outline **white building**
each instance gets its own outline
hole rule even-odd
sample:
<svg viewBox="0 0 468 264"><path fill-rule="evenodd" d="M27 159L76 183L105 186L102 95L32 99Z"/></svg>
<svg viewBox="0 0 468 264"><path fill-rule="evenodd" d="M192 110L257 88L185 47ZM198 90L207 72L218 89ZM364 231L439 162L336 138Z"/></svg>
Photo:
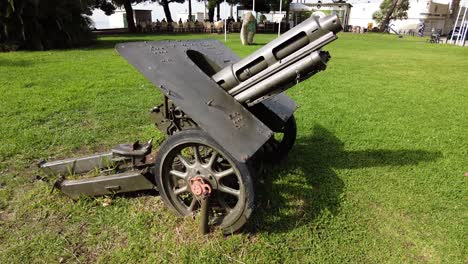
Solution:
<svg viewBox="0 0 468 264"><path fill-rule="evenodd" d="M94 27L98 29L125 28L124 21L126 20L124 15L121 13L125 14L125 10L119 9L111 16L106 16L103 11L96 9L91 17L94 23ZM165 16L163 9L163 7L156 3L149 2L147 3L141 3L133 6L134 10L146 10L151 11L151 21L162 20ZM178 21L180 17L184 21L186 21L188 17L188 2L183 3L170 3L171 16L174 21ZM195 15L197 20L202 21L206 18L208 20L208 15L207 10L205 13L204 2L192 1L192 15ZM222 3L220 6L220 15L223 19L231 15L231 9L229 5ZM236 17L237 13L236 8L233 8L233 16ZM215 18L216 16L216 10L215 12Z"/></svg>
<svg viewBox="0 0 468 264"><path fill-rule="evenodd" d="M421 23L425 23L426 33L430 33L432 28L440 31L443 33L447 33L453 25L453 14L457 12L458 10L459 1L455 0L410 0L410 4L408 12L408 19L391 21L397 31L401 31L416 30ZM373 25L378 25L372 18L372 14L379 9L382 0L350 0L352 1L347 1L353 5L350 16L349 24L363 27L367 27L368 23L373 23Z"/></svg>
<svg viewBox="0 0 468 264"><path fill-rule="evenodd" d="M392 21L393 28L401 31L416 30L419 24L424 23L426 28L426 33L430 33L432 28L439 30L444 34L448 32L453 26L456 15L460 4L460 0L410 0L410 7L408 11L408 19ZM367 28L368 24L372 22L375 27L377 24L372 18L372 14L379 9L380 4L384 0L349 0L346 2L352 5L349 15L348 24ZM126 27L125 20L125 13L122 9L117 11L112 16L106 16L101 10L94 10L92 17L97 29L118 28ZM133 6L136 11L151 11L150 21L162 20L165 16L162 6L156 3L149 2L147 3L141 3ZM180 4L171 2L170 7L173 21L178 21L180 17L184 22L188 16L188 2ZM195 15L197 20L201 21L208 18L207 12L204 2L192 1L192 14ZM222 2L220 13L222 19L232 15L235 19L238 16L237 11L237 7L232 7ZM305 4L317 4L318 0L292 0L295 2ZM323 0L322 3L332 3L332 0ZM135 15L136 23L139 17Z"/></svg>
<svg viewBox="0 0 468 264"><path fill-rule="evenodd" d="M193 21L197 21L201 22L204 21L205 15L203 12L192 12L192 19ZM178 13L175 19L173 17L174 21L178 22L180 20L183 22L187 21L189 17L189 13L188 12L184 12L182 13Z"/></svg>
<svg viewBox="0 0 468 264"><path fill-rule="evenodd" d="M101 10L95 10L92 17L94 24L95 29L102 29L123 28L127 28L127 21L126 14L125 10L117 9L114 14L110 16L106 16ZM134 8L133 13L135 23L139 23L145 21L152 21L152 10L146 9Z"/></svg>

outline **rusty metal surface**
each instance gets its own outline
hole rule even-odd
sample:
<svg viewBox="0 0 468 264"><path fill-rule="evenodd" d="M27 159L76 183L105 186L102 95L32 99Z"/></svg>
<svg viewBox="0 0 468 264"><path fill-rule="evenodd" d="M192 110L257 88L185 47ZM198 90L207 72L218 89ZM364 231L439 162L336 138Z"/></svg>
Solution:
<svg viewBox="0 0 468 264"><path fill-rule="evenodd" d="M80 174L86 173L92 171L99 171L105 169L113 169L119 165L126 163L137 163L145 162L145 157L151 152L152 146L152 139L145 144L141 144L137 141L131 144L120 144L115 147L109 152L90 155L81 157L71 158L46 162L44 161L38 164L39 168L45 173L50 176L57 175L63 175L61 176Z"/></svg>
<svg viewBox="0 0 468 264"><path fill-rule="evenodd" d="M72 198L76 199L82 196L95 196L129 192L154 189L156 188L154 184L138 171L131 171L107 176L103 176L74 180L64 180L57 186L63 193Z"/></svg>
<svg viewBox="0 0 468 264"><path fill-rule="evenodd" d="M59 175L78 174L83 173L97 169L102 169L114 166L113 155L111 151L106 153L96 154L83 157L74 158L40 163L39 167L42 171L48 175Z"/></svg>
<svg viewBox="0 0 468 264"><path fill-rule="evenodd" d="M205 55L209 59L221 68L240 59L221 43L215 40L190 40L188 41L168 41L123 43L116 46L117 51L161 90L170 99L185 112L189 114L194 121L237 159L242 162L254 154L272 135L272 131L212 80L203 70L192 61L187 54L187 50L193 50Z"/></svg>

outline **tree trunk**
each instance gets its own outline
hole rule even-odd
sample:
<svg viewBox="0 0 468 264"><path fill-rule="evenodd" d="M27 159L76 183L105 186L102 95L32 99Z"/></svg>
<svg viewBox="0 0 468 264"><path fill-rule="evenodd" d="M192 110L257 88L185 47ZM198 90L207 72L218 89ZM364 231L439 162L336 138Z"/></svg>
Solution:
<svg viewBox="0 0 468 264"><path fill-rule="evenodd" d="M173 21L171 16L171 12L169 7L169 3L168 0L161 0L161 5L162 3L163 8L166 18L166 19L168 23L172 23Z"/></svg>
<svg viewBox="0 0 468 264"><path fill-rule="evenodd" d="M6 42L8 34L7 29L6 22L4 22L1 18L0 20L0 42Z"/></svg>
<svg viewBox="0 0 468 264"><path fill-rule="evenodd" d="M397 6L399 2L399 0L393 0L392 2L392 6L390 7L385 15L385 17L381 24L380 25L379 31L382 32L384 32L386 28L389 23L393 13Z"/></svg>
<svg viewBox="0 0 468 264"><path fill-rule="evenodd" d="M217 21L220 21L221 20L220 13L220 2L218 2L217 5Z"/></svg>
<svg viewBox="0 0 468 264"><path fill-rule="evenodd" d="M133 9L131 4L131 0L125 0L124 3L124 7L126 12L126 16L128 28L129 33L130 32L135 32L136 30L136 28L133 13Z"/></svg>
<svg viewBox="0 0 468 264"><path fill-rule="evenodd" d="M289 18L290 12L289 7L292 1L293 0L289 0L288 2L287 0L287 7L285 9L286 13L285 18L287 24L289 24Z"/></svg>
<svg viewBox="0 0 468 264"><path fill-rule="evenodd" d="M189 21L192 21L192 5L191 0L188 0L188 5Z"/></svg>
<svg viewBox="0 0 468 264"><path fill-rule="evenodd" d="M214 22L214 17L215 7L213 6L214 7L210 7L208 10L208 18L210 22Z"/></svg>

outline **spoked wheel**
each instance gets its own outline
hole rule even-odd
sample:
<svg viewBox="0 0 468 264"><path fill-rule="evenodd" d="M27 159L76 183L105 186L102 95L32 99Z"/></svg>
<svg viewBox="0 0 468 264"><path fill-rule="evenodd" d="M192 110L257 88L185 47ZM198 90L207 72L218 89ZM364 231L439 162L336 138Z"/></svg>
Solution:
<svg viewBox="0 0 468 264"><path fill-rule="evenodd" d="M213 226L218 226L227 234L234 232L241 228L249 218L253 209L254 193L249 166L237 161L202 130L194 129L179 132L167 138L158 151L154 175L162 198L167 206L179 216L188 216L197 213L200 209L201 200L196 191L195 182L208 185L210 190L209 198L208 225Z"/></svg>
<svg viewBox="0 0 468 264"><path fill-rule="evenodd" d="M279 131L275 131L274 134L264 146L265 158L266 161L272 163L278 162L284 159L287 155L293 146L295 142L297 131L296 122L294 116L291 116L285 123L283 127Z"/></svg>

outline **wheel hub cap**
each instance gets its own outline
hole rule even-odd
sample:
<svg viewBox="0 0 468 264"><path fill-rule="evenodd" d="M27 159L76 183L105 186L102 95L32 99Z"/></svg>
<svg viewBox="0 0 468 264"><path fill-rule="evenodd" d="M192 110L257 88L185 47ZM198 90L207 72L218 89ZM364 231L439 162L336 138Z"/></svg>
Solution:
<svg viewBox="0 0 468 264"><path fill-rule="evenodd" d="M210 184L206 183L203 179L202 177L198 176L191 179L190 180L190 185L192 193L195 195L203 198L208 196L210 195L212 190Z"/></svg>

